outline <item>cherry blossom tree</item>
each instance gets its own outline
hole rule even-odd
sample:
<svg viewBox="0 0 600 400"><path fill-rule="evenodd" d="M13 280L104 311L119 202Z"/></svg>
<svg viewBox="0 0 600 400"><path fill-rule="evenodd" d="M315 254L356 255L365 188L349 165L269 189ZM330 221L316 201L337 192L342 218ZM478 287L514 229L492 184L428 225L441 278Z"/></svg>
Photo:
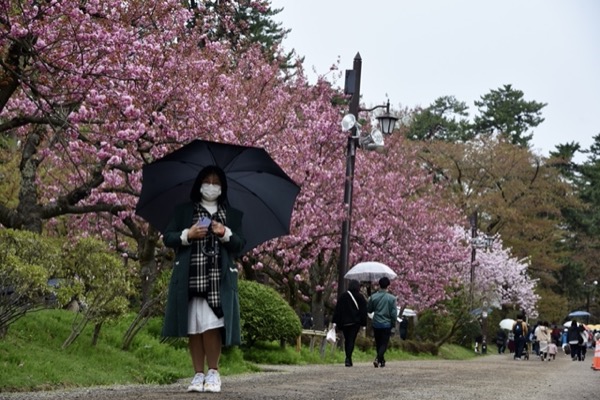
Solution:
<svg viewBox="0 0 600 400"><path fill-rule="evenodd" d="M300 64L292 75L280 70L278 61L268 59L257 45L234 53L226 41L208 40L206 21L197 19L193 30L188 25L192 13L177 0L150 1L74 1L47 2L12 0L1 7L0 132L18 140L20 186L17 206L0 204L0 224L9 227L82 236L99 235L112 242L114 248L139 262L143 302L148 301L154 280L168 260L158 233L133 214L141 186L141 167L196 138L263 147L302 188L293 213L291 234L269 242L249 253L242 261L246 275L262 273L295 305L308 300L321 309L335 294L341 222L345 213L342 205L346 138L339 125L343 111L333 100L340 95L333 83L323 78L309 85ZM404 303L424 310L448 296L444 288L455 284L461 271L457 266L464 258L464 244L452 228L461 222L460 212L441 198L439 189L405 145L401 135L391 136L384 153L357 153L350 263L373 259L390 265L400 276L391 287Z"/></svg>
<svg viewBox="0 0 600 400"><path fill-rule="evenodd" d="M503 243L500 235L496 235L491 245L487 248L478 249L475 267L473 294L480 305L485 299L491 306L514 306L523 311L529 316L535 317L537 313L537 303L540 297L536 293L537 280L529 276L530 261L526 258L520 259L512 255L510 248L503 248ZM470 278L470 272L463 274L463 278L467 283Z"/></svg>

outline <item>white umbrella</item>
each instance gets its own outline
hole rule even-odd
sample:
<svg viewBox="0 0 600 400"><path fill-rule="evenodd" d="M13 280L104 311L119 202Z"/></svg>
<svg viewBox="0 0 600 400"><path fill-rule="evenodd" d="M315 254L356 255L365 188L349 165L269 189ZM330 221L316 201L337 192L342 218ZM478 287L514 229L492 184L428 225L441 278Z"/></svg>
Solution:
<svg viewBox="0 0 600 400"><path fill-rule="evenodd" d="M397 321L401 323L402 317L416 317L417 315L416 311L413 310L408 308L405 308L402 314L402 316L400 316L400 307L397 307Z"/></svg>
<svg viewBox="0 0 600 400"><path fill-rule="evenodd" d="M501 329L511 330L512 329L514 324L516 321L512 319L508 318L506 319L501 320L499 324Z"/></svg>
<svg viewBox="0 0 600 400"><path fill-rule="evenodd" d="M373 261L369 261L367 262L362 262L357 264L348 271L344 276L345 278L350 280L367 281L369 282L376 281L383 277L388 277L389 279L393 279L397 277L397 274L389 267L385 264Z"/></svg>
<svg viewBox="0 0 600 400"><path fill-rule="evenodd" d="M568 321L564 323L563 326L568 328L571 327L572 321ZM584 326L587 330L587 325L584 324L580 322L577 322L578 327L580 325L584 325Z"/></svg>
<svg viewBox="0 0 600 400"><path fill-rule="evenodd" d="M407 308L405 308L402 315L408 317L418 316L417 315L416 311L413 310L408 308ZM398 315L399 315L401 307L397 307L397 311Z"/></svg>

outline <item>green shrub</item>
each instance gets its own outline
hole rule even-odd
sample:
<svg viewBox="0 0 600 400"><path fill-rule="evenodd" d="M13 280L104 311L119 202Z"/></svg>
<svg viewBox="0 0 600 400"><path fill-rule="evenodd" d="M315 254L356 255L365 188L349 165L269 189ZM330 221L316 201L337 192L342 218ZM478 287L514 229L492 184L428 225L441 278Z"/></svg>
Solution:
<svg viewBox="0 0 600 400"><path fill-rule="evenodd" d="M355 348L357 348L364 352L367 352L374 348L374 340L372 336L366 335L364 334L362 330L361 330L356 339L355 344Z"/></svg>
<svg viewBox="0 0 600 400"><path fill-rule="evenodd" d="M424 342L412 340L405 340L399 342L399 348L403 351L416 355L421 354L428 353L434 356L437 356L439 352L439 348L435 344L431 342Z"/></svg>
<svg viewBox="0 0 600 400"><path fill-rule="evenodd" d="M9 326L29 312L45 308L53 296L57 294L48 284L48 280L52 278L61 265L61 251L60 242L31 232L0 228L0 338L6 333Z"/></svg>
<svg viewBox="0 0 600 400"><path fill-rule="evenodd" d="M242 341L247 345L252 345L259 341L277 341L290 343L295 343L296 338L301 334L302 329L300 320L295 312L275 290L271 288L256 282L240 280L239 285L240 311L241 317Z"/></svg>
<svg viewBox="0 0 600 400"><path fill-rule="evenodd" d="M419 320L415 327L415 338L423 342L437 342L450 331L453 321L449 316L441 315L429 310L420 314Z"/></svg>

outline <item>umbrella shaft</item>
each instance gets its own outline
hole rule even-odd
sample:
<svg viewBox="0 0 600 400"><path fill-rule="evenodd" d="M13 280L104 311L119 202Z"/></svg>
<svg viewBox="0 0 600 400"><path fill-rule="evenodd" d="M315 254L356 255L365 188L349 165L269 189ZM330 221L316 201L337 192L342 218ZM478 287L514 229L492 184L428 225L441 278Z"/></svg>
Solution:
<svg viewBox="0 0 600 400"><path fill-rule="evenodd" d="M206 245L202 246L202 253L207 256L211 257L215 257L218 255L219 251L219 243L215 234L210 231L209 235L210 235L209 241L210 245L211 246Z"/></svg>

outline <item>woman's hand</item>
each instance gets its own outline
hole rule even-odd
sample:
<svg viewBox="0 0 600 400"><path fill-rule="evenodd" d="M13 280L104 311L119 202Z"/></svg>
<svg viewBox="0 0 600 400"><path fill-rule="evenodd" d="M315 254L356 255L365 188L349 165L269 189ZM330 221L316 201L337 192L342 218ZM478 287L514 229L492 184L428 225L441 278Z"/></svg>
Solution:
<svg viewBox="0 0 600 400"><path fill-rule="evenodd" d="M215 235L219 237L223 237L225 234L225 227L223 224L213 220L212 223L212 230Z"/></svg>
<svg viewBox="0 0 600 400"><path fill-rule="evenodd" d="M188 233L188 239L201 239L207 236L208 234L208 227L204 227L198 226L196 223L189 228Z"/></svg>

